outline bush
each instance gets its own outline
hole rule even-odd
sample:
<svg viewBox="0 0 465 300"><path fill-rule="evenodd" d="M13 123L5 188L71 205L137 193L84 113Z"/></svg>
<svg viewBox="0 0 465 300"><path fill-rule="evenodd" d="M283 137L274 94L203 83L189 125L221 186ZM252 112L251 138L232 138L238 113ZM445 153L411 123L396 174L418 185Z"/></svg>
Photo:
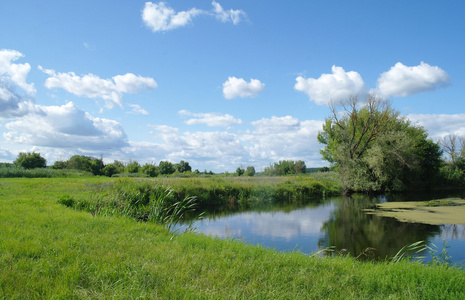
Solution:
<svg viewBox="0 0 465 300"><path fill-rule="evenodd" d="M57 202L60 204L64 205L68 207L73 207L75 204L75 200L70 195L66 194L60 197Z"/></svg>

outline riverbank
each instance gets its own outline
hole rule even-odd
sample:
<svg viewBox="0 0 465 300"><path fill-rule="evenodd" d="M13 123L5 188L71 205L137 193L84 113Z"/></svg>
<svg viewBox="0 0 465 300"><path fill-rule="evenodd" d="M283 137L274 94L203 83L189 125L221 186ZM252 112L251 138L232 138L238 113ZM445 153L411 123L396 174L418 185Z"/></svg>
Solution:
<svg viewBox="0 0 465 300"><path fill-rule="evenodd" d="M160 225L140 222L121 217L95 216L85 212L73 210L57 203L57 199L65 193L75 198L91 196L94 186L108 183L108 178L66 178L62 179L0 179L0 219L3 227L0 233L0 297L5 298L170 298L197 298L212 299L225 298L308 299L331 298L359 299L365 298L451 299L464 297L465 271L444 265L433 265L427 266L417 263L361 262L349 257L322 258L312 257L297 253L281 253L260 247L248 246L237 241L216 239L192 233L179 235L173 234Z"/></svg>

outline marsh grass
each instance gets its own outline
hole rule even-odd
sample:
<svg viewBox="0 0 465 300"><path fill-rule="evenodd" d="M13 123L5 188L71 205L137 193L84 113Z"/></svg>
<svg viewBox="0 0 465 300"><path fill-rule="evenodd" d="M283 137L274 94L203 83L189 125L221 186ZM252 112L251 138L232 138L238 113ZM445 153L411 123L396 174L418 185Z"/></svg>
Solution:
<svg viewBox="0 0 465 300"><path fill-rule="evenodd" d="M79 170L56 169L44 168L26 169L13 166L2 166L0 169L0 178L52 178L56 177L60 178L67 177L75 177L84 176L88 177L92 173Z"/></svg>
<svg viewBox="0 0 465 300"><path fill-rule="evenodd" d="M197 201L195 196L186 196L180 200L175 198L170 187L165 187L150 181L138 181L127 178L119 178L109 184L105 183L99 186L96 191L91 197L77 201L67 194L60 196L57 202L68 207L89 212L93 215L130 217L138 221L153 222L163 225L169 229L183 220L187 214L191 214L191 223L195 220L199 218L201 214L196 217L192 218L192 216L197 207Z"/></svg>
<svg viewBox="0 0 465 300"><path fill-rule="evenodd" d="M362 262L347 256L328 258L313 257L297 253L282 253L260 247L246 245L237 241L217 239L193 233L174 234L159 224L140 222L128 217L111 215L92 215L86 212L70 209L56 202L65 193L78 204L113 183L114 179L92 178L86 180L73 178L45 179L1 179L0 185L0 298L7 299L204 299L464 299L465 271L441 264L427 266L414 262Z"/></svg>

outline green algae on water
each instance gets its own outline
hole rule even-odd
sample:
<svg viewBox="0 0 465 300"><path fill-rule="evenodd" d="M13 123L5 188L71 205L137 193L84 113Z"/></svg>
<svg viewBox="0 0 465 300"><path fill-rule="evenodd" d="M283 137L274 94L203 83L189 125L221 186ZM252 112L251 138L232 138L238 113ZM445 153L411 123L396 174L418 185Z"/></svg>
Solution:
<svg viewBox="0 0 465 300"><path fill-rule="evenodd" d="M374 209L369 209L363 210L368 214L372 214L384 217L392 217L402 222L421 223L434 225L451 224L456 224L465 225L465 199L451 198L449 199L433 200L429 201L413 202L388 202L379 204L378 203Z"/></svg>

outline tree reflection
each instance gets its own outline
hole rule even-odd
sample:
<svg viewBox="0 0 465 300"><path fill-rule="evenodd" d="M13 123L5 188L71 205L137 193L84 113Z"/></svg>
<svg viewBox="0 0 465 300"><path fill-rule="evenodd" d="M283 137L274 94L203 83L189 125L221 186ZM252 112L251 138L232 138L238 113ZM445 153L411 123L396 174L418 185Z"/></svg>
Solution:
<svg viewBox="0 0 465 300"><path fill-rule="evenodd" d="M422 240L426 241L441 231L440 226L415 223L400 222L392 218L381 217L374 215L365 213L362 209L371 208L379 202L379 198L362 195L353 195L355 196L341 198L340 201L335 201L335 208L329 219L323 224L322 229L323 237L319 240L318 244L320 248L334 246L336 251L341 252L348 252L354 256L364 255L366 248L374 248L373 255L375 259L382 259L393 256L404 246Z"/></svg>

